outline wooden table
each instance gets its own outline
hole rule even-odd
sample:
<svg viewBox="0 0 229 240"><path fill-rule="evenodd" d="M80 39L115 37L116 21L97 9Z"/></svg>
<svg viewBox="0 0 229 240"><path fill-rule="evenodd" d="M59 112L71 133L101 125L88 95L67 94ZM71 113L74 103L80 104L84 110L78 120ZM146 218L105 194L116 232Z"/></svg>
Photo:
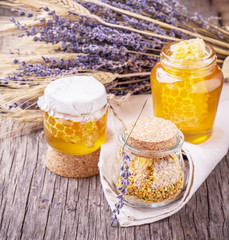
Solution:
<svg viewBox="0 0 229 240"><path fill-rule="evenodd" d="M183 209L174 215L170 217L155 223L141 226L125 228L117 227L110 227L110 223L111 211L104 196L100 182L99 176L83 179L69 179L60 177L52 173L45 168L44 160L47 149L47 145L44 139L43 131L41 131L13 139L0 140L0 240L26 239L31 240L40 239L55 240L64 239L71 240L75 239L84 240L101 240L105 239L114 240L120 240L125 239L129 240L158 239L168 240L185 239L196 240L212 239L225 240L229 239L229 153L223 159ZM192 10L194 9L206 16L217 16L215 9L207 0L197 1L182 0ZM2 120L1 127L3 131L8 131L12 126L7 128ZM1 15L5 11L1 10Z"/></svg>

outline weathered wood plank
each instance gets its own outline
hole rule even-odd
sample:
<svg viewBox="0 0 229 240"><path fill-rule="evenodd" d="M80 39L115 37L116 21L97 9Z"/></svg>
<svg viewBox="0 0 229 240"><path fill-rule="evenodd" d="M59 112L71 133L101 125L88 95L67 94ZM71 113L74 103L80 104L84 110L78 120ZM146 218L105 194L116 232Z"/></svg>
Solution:
<svg viewBox="0 0 229 240"><path fill-rule="evenodd" d="M182 210L173 216L153 224L129 228L109 227L110 216L111 212L103 195L98 176L86 179L68 179L57 176L45 169L43 161L47 149L42 132L14 139L14 141L4 140L1 141L1 147L3 148L1 162L0 191L2 194L0 212L1 239L119 239L149 239L150 235L152 239L216 239L227 239L229 231L228 186L229 156L224 158L217 168L216 168L190 201Z"/></svg>
<svg viewBox="0 0 229 240"><path fill-rule="evenodd" d="M8 239L12 240L17 239L46 239L89 240L93 239L98 240L132 240L147 239L157 240L161 239L166 240L201 239L216 239L220 240L229 239L229 196L228 192L229 180L229 153L225 157L202 185L184 208L173 216L155 223L142 226L125 228L115 227L110 227L110 223L111 211L104 196L100 183L99 176L95 176L87 179L68 179L57 176L46 169L44 165L44 159L47 149L47 145L45 142L43 132L41 131L29 135L11 139L0 140L0 240ZM208 0L200 1L181 0L192 9L196 9L205 16L217 15L213 7L209 5ZM12 129L12 124L7 125L2 122L0 132Z"/></svg>

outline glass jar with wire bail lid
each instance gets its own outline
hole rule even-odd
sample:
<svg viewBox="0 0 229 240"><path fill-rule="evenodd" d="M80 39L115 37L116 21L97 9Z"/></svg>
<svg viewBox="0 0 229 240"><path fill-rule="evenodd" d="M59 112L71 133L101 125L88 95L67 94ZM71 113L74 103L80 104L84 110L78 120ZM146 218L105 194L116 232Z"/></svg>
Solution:
<svg viewBox="0 0 229 240"><path fill-rule="evenodd" d="M42 97L39 98L38 103L39 107L44 111L44 131L46 140L51 147L63 153L71 155L85 155L96 151L105 142L106 138L107 106L107 100L105 88L101 83L91 76L72 76L55 80L47 86Z"/></svg>
<svg viewBox="0 0 229 240"><path fill-rule="evenodd" d="M125 200L135 205L151 207L158 207L163 206L181 197L183 194L186 184L187 177L184 162L181 151L184 139L182 132L170 121L154 117L145 117L139 119L135 127L133 128L133 122L129 123L126 128L121 130L119 134L119 141L120 145L116 160L117 159L120 170L117 170L114 179L116 189L120 194L125 187ZM128 136L132 128L133 130L129 137Z"/></svg>

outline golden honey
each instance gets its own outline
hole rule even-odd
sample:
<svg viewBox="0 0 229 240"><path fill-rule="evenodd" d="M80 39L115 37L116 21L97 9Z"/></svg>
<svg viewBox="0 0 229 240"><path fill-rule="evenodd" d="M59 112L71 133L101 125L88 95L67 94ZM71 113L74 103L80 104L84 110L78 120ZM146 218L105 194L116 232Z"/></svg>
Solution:
<svg viewBox="0 0 229 240"><path fill-rule="evenodd" d="M55 118L51 116L46 112L44 114L44 128L45 136L46 140L50 146L64 153L72 155L83 155L91 153L95 151L105 142L106 138L106 125L107 113L104 114L100 119L96 119L88 121L83 121L75 122L71 120L61 119Z"/></svg>
<svg viewBox="0 0 229 240"><path fill-rule="evenodd" d="M70 76L68 77L64 77L51 82L46 88L43 96L39 97L38 101L38 105L44 112L44 131L46 140L50 146L56 150L69 155L84 155L92 153L99 149L106 139L107 108L108 110L106 91L105 86L92 76Z"/></svg>
<svg viewBox="0 0 229 240"><path fill-rule="evenodd" d="M163 118L170 120L176 124L179 129L183 132L186 141L197 144L203 142L211 136L215 117L223 83L223 75L216 63L216 56L212 47L206 44L206 52L204 57L200 59L188 60L172 58L170 48L174 43L169 43L162 49L160 62L158 62L152 70L151 75L151 86L153 101L154 115Z"/></svg>

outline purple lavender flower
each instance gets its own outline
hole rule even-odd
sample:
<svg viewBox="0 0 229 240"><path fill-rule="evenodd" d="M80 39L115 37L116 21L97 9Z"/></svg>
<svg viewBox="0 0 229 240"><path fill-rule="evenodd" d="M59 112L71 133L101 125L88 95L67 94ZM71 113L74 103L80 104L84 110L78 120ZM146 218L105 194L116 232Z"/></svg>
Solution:
<svg viewBox="0 0 229 240"><path fill-rule="evenodd" d="M18 13L18 16L24 16L25 14L26 13L22 10L21 9Z"/></svg>
<svg viewBox="0 0 229 240"><path fill-rule="evenodd" d="M48 12L49 11L50 11L48 7L42 7L38 8Z"/></svg>
<svg viewBox="0 0 229 240"><path fill-rule="evenodd" d="M17 22L16 21L14 17L11 17L9 20L13 23Z"/></svg>
<svg viewBox="0 0 229 240"><path fill-rule="evenodd" d="M42 58L45 63L49 63L49 61L50 59L46 57L41 56L43 57Z"/></svg>
<svg viewBox="0 0 229 240"><path fill-rule="evenodd" d="M31 13L26 13L26 17L29 18L33 17L33 14Z"/></svg>
<svg viewBox="0 0 229 240"><path fill-rule="evenodd" d="M14 60L14 64L16 64L20 61L19 60L15 58Z"/></svg>
<svg viewBox="0 0 229 240"><path fill-rule="evenodd" d="M116 219L117 221L117 216L120 212L120 209L124 206L125 196L127 193L127 188L129 184L130 186L129 176L130 178L131 174L129 171L129 163L131 160L131 158L125 153L124 152L124 147L123 145L122 154L122 161L120 169L121 170L120 174L121 178L121 187L118 188L118 189L120 193L117 197L117 203L115 203L115 208L113 211L113 213L111 219L111 225L112 227L115 221Z"/></svg>
<svg viewBox="0 0 229 240"><path fill-rule="evenodd" d="M35 36L33 39L33 41L36 41L34 42L39 41L39 37Z"/></svg>
<svg viewBox="0 0 229 240"><path fill-rule="evenodd" d="M42 64L27 64L22 61L20 67L15 74L5 79L6 84L10 81L19 82L22 84L33 84L31 82L34 77L58 76L88 70L106 71L118 74L124 74L138 72L149 72L159 58L149 55L152 54L158 54L158 51L169 41L162 39L121 29L108 27L95 20L85 17L80 17L76 13L69 12L67 13L76 16L80 19L75 21L70 18L61 17L55 12L46 7L39 8L49 13L49 19L44 19L34 18L34 21L40 21L42 27L28 26L17 21L13 18L10 19L22 33L18 35L19 37L28 36L34 36L32 40L53 44L60 43L60 47L57 51L62 52L77 53L76 58L64 60L60 59L44 58ZM204 26L208 31L209 25L199 14L189 14L186 8L179 4L177 0L135 0L119 1L103 0L101 1L113 6L133 12L142 14L168 23L175 26L184 26L187 28L189 22L197 26ZM108 8L99 6L95 4L77 0L75 1L87 8L92 13L98 15L105 21L119 25L129 26L136 29L146 30L163 35L167 35L172 37L187 38L188 36L182 32L177 30L168 30L156 24L134 18L124 14L120 14ZM126 79L120 78L106 85L107 92L119 95L130 93L135 94L150 91L150 86L149 77L133 77ZM17 15L23 15L26 11L20 10ZM27 17L32 17L32 13L27 13ZM217 38L222 38L222 35L216 34ZM147 57L144 53L148 53ZM127 84L124 83L128 80Z"/></svg>

